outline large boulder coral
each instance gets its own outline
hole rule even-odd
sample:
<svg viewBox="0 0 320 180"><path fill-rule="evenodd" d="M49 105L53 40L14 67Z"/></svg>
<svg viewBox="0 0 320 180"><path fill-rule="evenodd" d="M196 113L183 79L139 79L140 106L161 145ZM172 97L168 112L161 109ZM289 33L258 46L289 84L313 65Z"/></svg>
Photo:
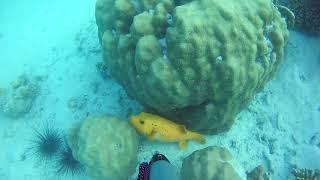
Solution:
<svg viewBox="0 0 320 180"><path fill-rule="evenodd" d="M181 171L181 176L183 180L242 180L238 174L233 167L231 163L232 157L230 153L226 148L215 146L211 146L194 152L183 160Z"/></svg>
<svg viewBox="0 0 320 180"><path fill-rule="evenodd" d="M89 117L80 123L71 128L67 137L67 141L72 150L74 157L84 165L86 171L93 180L126 180L135 170L137 164L138 142L137 135L134 129L129 125L127 121L116 118L116 117L105 115L106 116Z"/></svg>
<svg viewBox="0 0 320 180"><path fill-rule="evenodd" d="M182 0L178 1L168 0L97 0L96 7L96 20L98 27L98 32L103 51L103 58L111 74L126 90L129 95L137 100L148 109L156 112L179 123L186 125L188 129L204 133L213 134L227 130L231 127L237 114L246 107L255 94L261 90L268 80L273 77L280 63L284 53L284 47L287 41L288 35L286 23L271 0L230 0L226 1L218 0Z"/></svg>

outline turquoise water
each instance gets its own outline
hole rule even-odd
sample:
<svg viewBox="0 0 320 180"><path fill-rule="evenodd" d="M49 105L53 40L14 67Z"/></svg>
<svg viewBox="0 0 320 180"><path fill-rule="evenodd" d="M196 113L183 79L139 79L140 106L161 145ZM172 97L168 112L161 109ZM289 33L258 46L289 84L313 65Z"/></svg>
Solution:
<svg viewBox="0 0 320 180"><path fill-rule="evenodd" d="M7 90L12 93L13 84L22 79L27 78L32 88L33 95L25 102L16 110L2 108L0 115L0 180L85 179L91 179L86 172L74 176L68 175L57 175L54 167L49 164L44 164L27 151L30 146L30 139L34 138L34 129L41 129L47 121L63 131L67 131L73 125L91 115L104 114L110 114L125 119L130 115L144 110L137 101L128 97L125 90L105 72L103 68L97 68L102 61L102 51L99 43L97 26L95 22L95 0L50 1L46 0L18 1L1 0L0 5L0 94ZM261 164L265 166L272 179L285 179L292 178L291 170L296 167L313 169L320 168L320 37L290 30L290 35L283 62L275 76L241 113L236 117L236 121L228 132L206 136L207 143L202 145L191 142L186 150L180 150L176 143L169 143L151 142L141 138L138 151L138 162L136 166L136 172L129 178L136 179L139 162L149 160L156 151L165 154L178 171L181 167L183 159L196 150L215 145L227 148L233 156L232 165L241 178L246 178L246 173ZM0 104L8 99L1 98Z"/></svg>

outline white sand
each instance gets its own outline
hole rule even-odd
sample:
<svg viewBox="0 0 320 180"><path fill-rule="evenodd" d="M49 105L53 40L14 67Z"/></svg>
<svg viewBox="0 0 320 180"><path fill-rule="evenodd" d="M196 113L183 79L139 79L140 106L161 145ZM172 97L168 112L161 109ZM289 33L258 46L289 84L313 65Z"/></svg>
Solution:
<svg viewBox="0 0 320 180"><path fill-rule="evenodd" d="M40 166L30 156L23 160L23 155L28 144L27 140L32 137L32 127L39 127L45 120L53 121L56 126L66 130L74 123L81 120L88 114L94 114L107 113L119 116L125 117L130 113L139 111L139 105L127 97L123 89L112 80L103 80L95 67L96 63L101 61L101 55L96 34L96 27L94 21L94 0L49 1L49 0L18 1L2 0L0 4L0 87L6 87L22 73L29 73L33 75L40 75L47 78L41 83L41 93L29 114L22 118L13 120L0 115L0 180L19 180L56 179L53 172L52 168ZM263 92L259 93L249 107L241 113L230 131L217 136L208 136L208 143L204 145L198 145L191 142L187 151L180 151L176 144L166 144L142 141L139 156L139 161L147 161L155 151L163 152L179 168L183 158L195 150L211 145L220 145L228 148L233 155L236 167L240 174L244 176L245 172L260 164L265 164L272 173L273 179L287 179L292 167L320 168L320 148L310 143L310 138L320 131L320 38L311 38L299 33L291 32L290 41L285 59L274 80L267 84ZM68 100L80 97L86 102L81 109L73 112L68 108ZM84 177L76 179L87 179Z"/></svg>

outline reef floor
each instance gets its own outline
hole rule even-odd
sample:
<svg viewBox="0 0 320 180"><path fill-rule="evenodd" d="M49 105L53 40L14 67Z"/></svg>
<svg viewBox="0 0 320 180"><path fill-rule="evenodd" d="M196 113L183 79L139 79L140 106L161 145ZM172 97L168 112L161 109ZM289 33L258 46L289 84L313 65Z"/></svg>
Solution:
<svg viewBox="0 0 320 180"><path fill-rule="evenodd" d="M60 0L54 1L43 0L17 2L8 0L1 0L0 5L0 88L8 87L22 74L40 79L39 84L39 92L33 102L30 112L21 117L13 118L0 114L0 140L1 144L0 163L0 179L13 180L29 180L56 179L56 175L50 166L42 166L33 158L28 156L26 152L33 128L39 127L46 121L53 122L55 126L64 130L91 114L107 113L125 118L129 115L141 111L138 103L128 97L123 89L109 77L104 68L100 66L101 54L94 17L95 0L84 0L80 2L75 0L65 1ZM239 114L235 123L229 132L214 136L207 136L207 144L199 145L191 142L187 150L181 151L176 144L166 144L142 140L138 155L139 161L148 161L156 150L166 155L177 168L181 167L182 159L195 150L212 145L218 145L228 148L232 154L235 161L235 166L240 175L245 176L245 172L250 170L263 163L270 172L273 180L289 179L293 167L312 168L320 168L320 70L320 38L311 37L297 32L291 31L285 58L275 78L268 83L262 92L258 94L248 108ZM74 179L89 179L85 175ZM71 179L71 177L62 177L59 179ZM314 142L317 136L319 142Z"/></svg>

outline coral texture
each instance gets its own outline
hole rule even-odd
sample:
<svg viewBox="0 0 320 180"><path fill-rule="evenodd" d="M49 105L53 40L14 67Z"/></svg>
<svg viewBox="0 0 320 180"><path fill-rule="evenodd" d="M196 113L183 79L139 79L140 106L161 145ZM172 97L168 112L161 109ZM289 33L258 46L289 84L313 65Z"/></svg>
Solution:
<svg viewBox="0 0 320 180"><path fill-rule="evenodd" d="M40 88L39 82L41 79L41 77L34 77L28 76L25 74L21 74L17 79L12 82L10 88L6 89L2 89L0 93L0 112L3 112L3 114L9 117L14 118L18 118L24 115L30 111L34 102L36 98L39 94Z"/></svg>
<svg viewBox="0 0 320 180"><path fill-rule="evenodd" d="M137 164L138 142L137 135L134 129L126 121L110 116L102 116L98 117L89 117L72 128L69 132L67 140L72 150L74 157L82 163L91 178L97 180L126 180L134 171Z"/></svg>
<svg viewBox="0 0 320 180"><path fill-rule="evenodd" d="M239 180L241 179L234 169L230 163L229 163L232 159L231 155L227 149L221 147L215 146L211 146L204 149L195 151L190 155L183 160L181 172L181 176L183 180Z"/></svg>
<svg viewBox="0 0 320 180"><path fill-rule="evenodd" d="M287 41L288 33L285 21L271 0L231 0L227 1L215 0L183 0L179 1L167 0L139 0L134 3L130 0L97 0L96 7L96 19L100 41L102 45L104 61L108 67L110 73L126 90L129 95L137 100L148 109L184 125L189 129L203 133L213 134L227 130L231 127L237 114L246 107L254 95L262 89L266 82L272 78L283 56L284 47Z"/></svg>

